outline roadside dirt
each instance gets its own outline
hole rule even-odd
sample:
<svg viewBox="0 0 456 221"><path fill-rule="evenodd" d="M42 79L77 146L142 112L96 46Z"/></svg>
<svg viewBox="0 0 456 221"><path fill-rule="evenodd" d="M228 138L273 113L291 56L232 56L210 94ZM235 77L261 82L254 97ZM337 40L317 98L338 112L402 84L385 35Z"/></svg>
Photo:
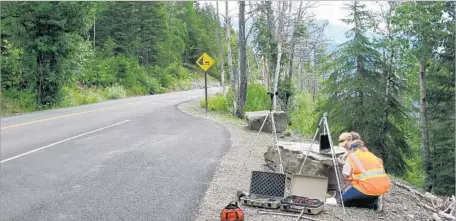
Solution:
<svg viewBox="0 0 456 221"><path fill-rule="evenodd" d="M231 148L226 152L214 174L212 181L199 207L199 212L196 220L201 221L203 220L210 221L220 220L219 215L223 207L232 201L236 200L236 191L240 190L244 191L248 191L250 183L251 170L258 170L269 171L264 162L263 154L266 150L268 145L272 143L273 139L271 134L266 134L248 130L246 122L241 120L237 120L226 115L215 113L210 113L206 114L203 109L199 107L199 101L193 101L179 105L179 109L189 114L215 121L223 125L230 131L231 139ZM432 216L427 211L419 206L416 197L409 192L397 186L393 186L390 192L384 196L384 208L383 212L376 212L368 209L352 208L345 208L346 214L340 206L325 205L324 211L318 215L304 215L316 220L357 220L361 221L386 220L414 221L427 220ZM248 207L241 204L241 208L245 211L245 220L284 221L292 221L297 218L275 215L262 215L257 212L264 209ZM282 139L298 141L304 139L299 137L283 137L279 139ZM272 210L271 212L281 213L281 210ZM295 215L294 213L286 213Z"/></svg>

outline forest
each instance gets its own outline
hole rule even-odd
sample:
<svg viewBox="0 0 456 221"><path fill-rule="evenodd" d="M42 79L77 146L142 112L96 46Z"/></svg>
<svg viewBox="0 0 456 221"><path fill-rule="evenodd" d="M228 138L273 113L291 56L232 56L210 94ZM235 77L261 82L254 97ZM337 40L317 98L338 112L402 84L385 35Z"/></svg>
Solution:
<svg viewBox="0 0 456 221"><path fill-rule="evenodd" d="M188 89L192 82L202 78L202 72L196 68L195 59L204 51L215 51L217 46L215 29L220 28L214 8L202 7L192 2L35 2L4 2L1 8L1 33L2 113L16 113L93 103L111 99ZM219 79L219 71L212 69L209 74Z"/></svg>
<svg viewBox="0 0 456 221"><path fill-rule="evenodd" d="M214 5L195 2L4 2L1 7L1 115L73 106L132 96L155 94L188 89L191 82L201 80L202 72L194 63L204 51L217 61L207 74L220 82L224 92L209 97L208 109L242 119L247 111L268 110L271 104L275 110L286 111L289 117L289 130L307 137L312 136L323 113L327 112L332 135L347 131L358 131L370 149L385 162L386 171L393 176L400 177L420 188L438 195L455 195L455 2L380 2L376 11L369 10L363 2L348 2L343 6L349 15L342 20L352 28L345 35L348 40L332 50L327 50L330 42L324 32L327 23L318 21L311 12L318 2L292 1L238 1L236 14L226 8L220 13L219 4ZM279 91L278 97L271 102L267 92Z"/></svg>

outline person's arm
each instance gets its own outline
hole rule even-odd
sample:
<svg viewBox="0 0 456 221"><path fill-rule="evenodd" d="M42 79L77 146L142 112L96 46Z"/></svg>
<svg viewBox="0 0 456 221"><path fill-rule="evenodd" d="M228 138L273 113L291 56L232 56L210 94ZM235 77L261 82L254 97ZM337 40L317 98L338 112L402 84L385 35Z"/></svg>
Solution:
<svg viewBox="0 0 456 221"><path fill-rule="evenodd" d="M346 189L346 187L350 186L352 182L350 178L352 173L352 168L351 163L347 160L346 160L344 165L342 173L344 178L344 192Z"/></svg>

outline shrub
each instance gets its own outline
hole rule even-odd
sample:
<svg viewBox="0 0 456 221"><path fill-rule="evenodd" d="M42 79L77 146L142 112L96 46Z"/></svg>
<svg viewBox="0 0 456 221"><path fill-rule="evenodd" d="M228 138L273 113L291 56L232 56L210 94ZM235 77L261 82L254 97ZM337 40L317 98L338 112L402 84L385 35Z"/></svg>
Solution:
<svg viewBox="0 0 456 221"><path fill-rule="evenodd" d="M269 110L270 108L271 99L267 93L267 90L260 84L249 84L247 90L247 98L245 109L246 112L250 111L254 111Z"/></svg>
<svg viewBox="0 0 456 221"><path fill-rule="evenodd" d="M58 106L61 107L69 107L88 104L96 103L105 100L103 96L103 90L99 88L94 87L86 89L79 89L75 87L71 87L65 86L60 90L59 96L60 94L60 101Z"/></svg>
<svg viewBox="0 0 456 221"><path fill-rule="evenodd" d="M296 130L300 133L306 136L312 136L315 131L318 118L317 120L318 115L315 110L316 106L316 103L312 101L312 95L306 92L302 92L294 96L290 113L291 117L291 127Z"/></svg>
<svg viewBox="0 0 456 221"><path fill-rule="evenodd" d="M252 111L269 110L271 101L269 96L263 86L259 84L252 84L248 86L246 102L245 111ZM228 113L232 111L233 97L231 90L227 90L227 94L224 100L223 95L219 94L212 96L208 96L208 110L220 112L224 112ZM204 97L200 102L200 107L205 108L205 102Z"/></svg>
<svg viewBox="0 0 456 221"><path fill-rule="evenodd" d="M208 96L208 111L214 111L222 113L230 113L232 105L232 95L230 91L228 91L225 99L222 94L218 94L210 96ZM201 108L205 108L205 98L203 98L200 102L200 106Z"/></svg>
<svg viewBox="0 0 456 221"><path fill-rule="evenodd" d="M406 159L407 165L411 166L410 167L406 174L403 178L406 181L412 184L421 189L424 189L425 171L424 173L423 166L422 167L423 163L422 157L418 155L419 156L414 156L408 159Z"/></svg>
<svg viewBox="0 0 456 221"><path fill-rule="evenodd" d="M0 104L1 110L1 114L13 113L30 112L36 110L36 100L35 93L31 90L22 90L22 91L11 89L12 90L8 90L1 93L1 106Z"/></svg>
<svg viewBox="0 0 456 221"><path fill-rule="evenodd" d="M123 98L127 97L127 94L125 88L117 84L116 85L109 87L105 88L104 93L105 96L104 97L108 99L116 99Z"/></svg>

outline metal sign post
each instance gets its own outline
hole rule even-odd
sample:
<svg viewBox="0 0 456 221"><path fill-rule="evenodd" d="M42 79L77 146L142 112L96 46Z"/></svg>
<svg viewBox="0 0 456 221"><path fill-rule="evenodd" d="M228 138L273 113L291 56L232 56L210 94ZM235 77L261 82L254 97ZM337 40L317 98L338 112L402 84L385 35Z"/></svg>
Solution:
<svg viewBox="0 0 456 221"><path fill-rule="evenodd" d="M203 72L205 73L205 110L207 114L208 111L208 101L207 86L207 71Z"/></svg>
<svg viewBox="0 0 456 221"><path fill-rule="evenodd" d="M214 64L214 60L208 54L204 53L199 57L196 63L200 68L204 70L205 80L205 106L206 114L208 111L208 104L207 85L207 70Z"/></svg>

